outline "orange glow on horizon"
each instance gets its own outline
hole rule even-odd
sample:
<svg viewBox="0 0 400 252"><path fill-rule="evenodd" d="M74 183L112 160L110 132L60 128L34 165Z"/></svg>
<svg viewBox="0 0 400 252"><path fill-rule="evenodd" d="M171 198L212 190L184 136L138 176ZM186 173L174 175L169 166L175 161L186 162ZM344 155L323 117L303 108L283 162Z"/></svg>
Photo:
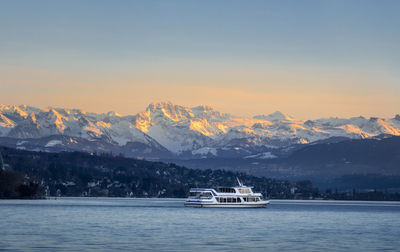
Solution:
<svg viewBox="0 0 400 252"><path fill-rule="evenodd" d="M161 80L163 76L159 77L139 76L135 78L124 75L120 77L100 76L86 80L81 76L68 73L54 73L45 71L5 67L0 67L0 81L2 85L2 90L0 94L1 104L25 104L42 108L50 106L59 107L84 109L88 111L102 113L112 110L125 115L131 115L144 111L149 103L157 101L171 101L175 104L191 107L202 104L208 105L221 112L250 117L261 114L269 114L278 110L290 115L297 119L313 119L323 117L349 117L361 115L365 116L390 117L400 113L400 96L396 94L397 90L385 85L372 85L377 81L376 77L362 83L350 75L348 79L340 78L333 78L329 81L323 79L330 74L316 71L316 76L312 77L303 70L299 72L294 71L292 75L297 76L297 83L293 76L285 77L284 71L277 71L269 77L257 70L253 72L254 83L244 84L246 79L251 79L251 73L242 71L237 74L232 70L230 79L227 72L217 75L214 71L208 78L204 77L202 82L207 84L188 85L196 75L192 73L178 78ZM320 81L324 81L324 85L315 85ZM387 82L394 81L387 78ZM279 85L270 83L283 83ZM227 84L232 81L231 85Z"/></svg>

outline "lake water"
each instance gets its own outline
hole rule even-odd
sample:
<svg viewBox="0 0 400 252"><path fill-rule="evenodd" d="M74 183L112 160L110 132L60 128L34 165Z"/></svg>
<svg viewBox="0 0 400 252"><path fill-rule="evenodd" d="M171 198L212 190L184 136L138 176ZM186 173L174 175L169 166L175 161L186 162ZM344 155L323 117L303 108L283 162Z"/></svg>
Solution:
<svg viewBox="0 0 400 252"><path fill-rule="evenodd" d="M379 250L400 251L400 202L308 201L273 201L264 209L204 209L183 207L184 200L176 199L77 198L63 198L55 200L0 200L0 251L141 251L145 250L164 251L267 251L375 251Z"/></svg>

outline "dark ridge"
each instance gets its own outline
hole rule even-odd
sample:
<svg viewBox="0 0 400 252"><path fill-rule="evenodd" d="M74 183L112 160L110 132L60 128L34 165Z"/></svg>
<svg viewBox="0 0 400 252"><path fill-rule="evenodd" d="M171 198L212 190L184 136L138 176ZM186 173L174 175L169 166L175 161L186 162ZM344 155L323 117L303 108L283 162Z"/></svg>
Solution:
<svg viewBox="0 0 400 252"><path fill-rule="evenodd" d="M271 198L293 198L295 194L291 193L291 188L296 187L297 197L309 198L317 196L317 191L309 181L297 183L281 180L277 180L221 170L198 170L190 169L171 163L153 162L113 155L109 153L103 153L99 154L79 152L65 152L55 153L26 151L3 147L0 150L9 170L2 173L8 172L24 174L26 182L16 179L16 183L38 185L37 195L66 196L83 196L138 197L186 197L190 187L203 187L230 186L236 185L236 177L240 178L245 184L254 186L255 190ZM21 197L15 193L14 197Z"/></svg>

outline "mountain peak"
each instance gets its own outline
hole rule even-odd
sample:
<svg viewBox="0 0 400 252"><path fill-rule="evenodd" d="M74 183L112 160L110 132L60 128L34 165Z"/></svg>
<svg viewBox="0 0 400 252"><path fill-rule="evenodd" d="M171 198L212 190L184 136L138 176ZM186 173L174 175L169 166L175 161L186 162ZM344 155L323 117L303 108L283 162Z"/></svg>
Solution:
<svg viewBox="0 0 400 252"><path fill-rule="evenodd" d="M214 110L211 106L205 105L201 105L193 107L192 106L192 110L201 110L205 112L206 111L214 111Z"/></svg>
<svg viewBox="0 0 400 252"><path fill-rule="evenodd" d="M254 119L258 119L270 121L291 121L295 119L279 111L275 111L275 112L268 115L258 115L253 117Z"/></svg>
<svg viewBox="0 0 400 252"><path fill-rule="evenodd" d="M169 101L162 101L160 102L153 102L148 105L146 109L147 110L155 111L157 109L161 109L165 108L170 109L176 106L171 102Z"/></svg>
<svg viewBox="0 0 400 252"><path fill-rule="evenodd" d="M269 116L273 116L284 117L285 116L282 112L278 111L274 111L276 112L269 114Z"/></svg>
<svg viewBox="0 0 400 252"><path fill-rule="evenodd" d="M169 101L165 101L167 102L154 102L148 105L148 106L145 113L153 119L157 117L159 118L163 118L169 120L176 121L187 120L187 118L193 117L193 114L190 108L184 106L176 105Z"/></svg>
<svg viewBox="0 0 400 252"><path fill-rule="evenodd" d="M121 117L123 116L118 113L114 111L109 111L108 113L107 111L107 116L114 117Z"/></svg>

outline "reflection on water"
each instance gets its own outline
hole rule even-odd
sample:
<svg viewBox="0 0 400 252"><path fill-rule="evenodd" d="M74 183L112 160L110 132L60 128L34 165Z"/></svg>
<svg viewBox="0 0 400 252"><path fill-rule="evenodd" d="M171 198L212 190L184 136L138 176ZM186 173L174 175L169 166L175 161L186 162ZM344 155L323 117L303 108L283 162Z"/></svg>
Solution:
<svg viewBox="0 0 400 252"><path fill-rule="evenodd" d="M247 250L256 251L275 250L318 251L327 250L352 251L398 250L400 246L400 202L314 201L273 201L264 209L204 209L183 207L184 199L133 199L111 198L61 198L35 201L9 200L0 201L0 250L5 251L122 251L143 250L174 251L205 250L232 251Z"/></svg>

